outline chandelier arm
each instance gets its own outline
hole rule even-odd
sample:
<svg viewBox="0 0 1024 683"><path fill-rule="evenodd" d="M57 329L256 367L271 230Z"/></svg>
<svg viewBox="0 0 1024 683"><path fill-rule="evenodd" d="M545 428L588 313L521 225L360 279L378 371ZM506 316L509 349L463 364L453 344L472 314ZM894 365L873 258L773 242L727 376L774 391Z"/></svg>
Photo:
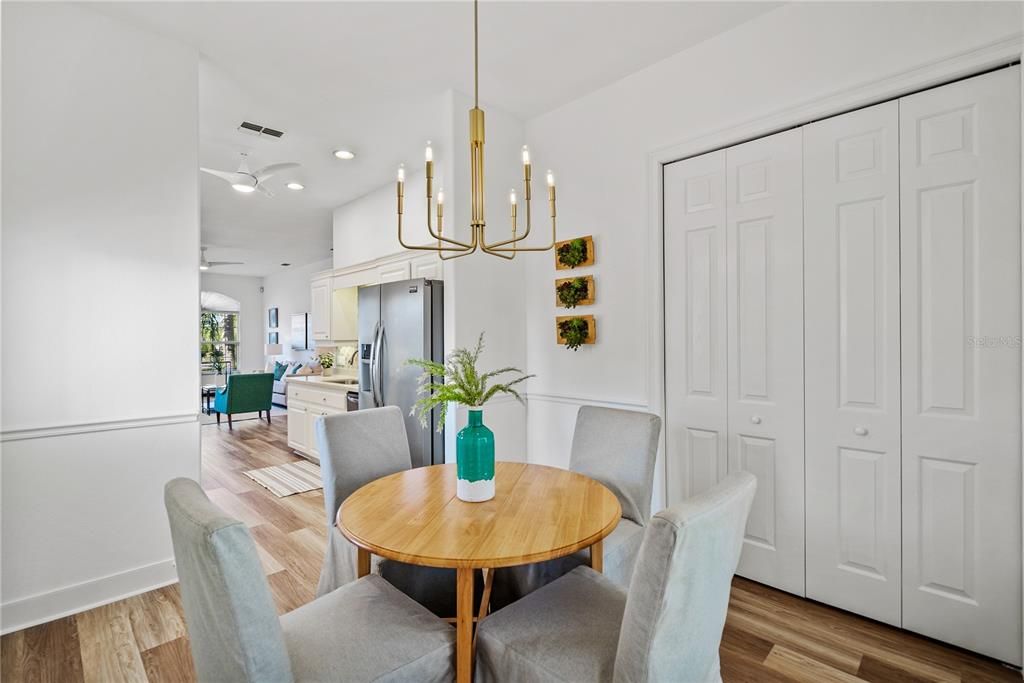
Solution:
<svg viewBox="0 0 1024 683"><path fill-rule="evenodd" d="M403 248L415 250L441 252L442 251L453 251L462 254L466 254L471 253L476 250L476 245L467 245L464 247L443 247L431 245L412 245L405 242L402 233L402 226L403 222L401 212L398 215L398 239L400 244Z"/></svg>
<svg viewBox="0 0 1024 683"><path fill-rule="evenodd" d="M552 249L557 241L556 232L556 219L552 216L552 237L549 245L542 247L517 247L509 248L495 247L495 245L488 245L485 251L491 254L501 255L501 252L512 252L516 253L521 252L535 252L548 251Z"/></svg>
<svg viewBox="0 0 1024 683"><path fill-rule="evenodd" d="M472 248L450 255L446 255L439 251L438 255L440 259L445 261L454 259L473 253L477 250L479 245L477 237L477 232L474 228L473 233Z"/></svg>
<svg viewBox="0 0 1024 683"><path fill-rule="evenodd" d="M515 236L516 228L513 221L513 238L485 245L487 251L488 250L500 247L504 247L510 244L515 244L524 240L529 236L532 227L531 210L531 201L528 197L525 201L526 215L526 229L522 235L517 237Z"/></svg>
<svg viewBox="0 0 1024 683"><path fill-rule="evenodd" d="M440 243L442 242L450 245L454 245L466 249L474 249L474 243L466 243L453 239L443 237L440 232L435 232L433 228L432 219L432 199L428 194L427 201L427 226L429 234Z"/></svg>

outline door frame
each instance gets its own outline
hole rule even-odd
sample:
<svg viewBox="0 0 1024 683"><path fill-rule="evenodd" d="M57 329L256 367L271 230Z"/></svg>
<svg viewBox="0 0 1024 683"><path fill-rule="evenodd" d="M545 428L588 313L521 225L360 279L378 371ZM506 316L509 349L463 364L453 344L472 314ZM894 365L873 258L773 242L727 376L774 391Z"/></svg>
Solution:
<svg viewBox="0 0 1024 683"><path fill-rule="evenodd" d="M1018 34L927 64L893 73L885 77L809 99L799 104L750 119L740 124L726 127L653 149L647 155L647 182L648 193L646 270L647 274L647 381L648 409L666 421L665 346L664 175L664 165L735 145L819 120L876 104L1018 62L1024 53L1024 39ZM664 500L669 501L668 455L665 449L665 429L661 429L658 448ZM1024 134L1024 66L1021 70L1022 90L1021 127ZM1024 387L1024 348L1021 348L1022 382ZM1024 135L1022 135L1022 158L1024 158ZM1024 217L1024 192L1022 192L1022 213ZM1022 240L1022 263L1024 263L1024 240Z"/></svg>

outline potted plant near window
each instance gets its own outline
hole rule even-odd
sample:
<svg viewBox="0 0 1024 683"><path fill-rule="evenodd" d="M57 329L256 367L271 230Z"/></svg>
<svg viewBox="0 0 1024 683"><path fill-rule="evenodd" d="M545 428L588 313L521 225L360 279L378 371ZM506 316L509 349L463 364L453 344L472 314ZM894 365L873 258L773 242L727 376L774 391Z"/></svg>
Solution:
<svg viewBox="0 0 1024 683"><path fill-rule="evenodd" d="M497 394L508 394L523 404L523 399L514 386L533 376L511 366L481 373L476 366L484 346L484 334L481 333L474 351L464 348L453 349L443 364L424 359L411 359L406 362L422 369L418 390L421 397L411 412L417 415L425 428L432 410L439 409L438 430L443 428L449 402L468 407L469 423L458 433L456 441L457 469L457 497L468 502L482 502L494 498L494 436L492 431L483 424L483 405ZM494 379L509 373L518 374L510 381L491 383Z"/></svg>

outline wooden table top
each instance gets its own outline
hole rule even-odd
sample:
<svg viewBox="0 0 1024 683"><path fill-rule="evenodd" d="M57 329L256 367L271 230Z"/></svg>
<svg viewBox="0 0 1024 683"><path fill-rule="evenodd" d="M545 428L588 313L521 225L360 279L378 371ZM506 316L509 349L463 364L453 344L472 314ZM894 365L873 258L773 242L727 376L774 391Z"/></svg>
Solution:
<svg viewBox="0 0 1024 683"><path fill-rule="evenodd" d="M571 554L601 540L613 531L621 516L620 502L608 488L589 477L560 468L498 461L495 474L496 498L482 503L467 503L456 498L456 465L450 464L411 469L378 479L360 488L345 501L338 512L337 527L353 544L383 557L408 563L439 567L502 567L543 561Z"/></svg>

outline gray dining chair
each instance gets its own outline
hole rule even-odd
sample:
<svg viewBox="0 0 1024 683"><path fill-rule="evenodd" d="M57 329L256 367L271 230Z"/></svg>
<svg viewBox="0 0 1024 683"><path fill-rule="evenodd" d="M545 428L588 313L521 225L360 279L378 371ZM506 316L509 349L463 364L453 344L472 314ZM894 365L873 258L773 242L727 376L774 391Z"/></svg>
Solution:
<svg viewBox="0 0 1024 683"><path fill-rule="evenodd" d="M198 681L273 683L339 681L452 681L455 637L454 629L379 577L370 576L347 585L278 618L254 542L246 526L215 507L195 481L179 477L165 486L165 499L189 640Z"/></svg>
<svg viewBox="0 0 1024 683"><path fill-rule="evenodd" d="M603 574L622 588L627 588L650 515L655 464L662 419L650 413L588 406L582 406L578 411L571 448L569 469L591 477L607 486L618 497L622 510L622 518L613 532L603 540ZM495 571L492 604L496 607L507 605L589 561L589 549L568 556L545 562L502 569Z"/></svg>
<svg viewBox="0 0 1024 683"><path fill-rule="evenodd" d="M756 487L756 477L743 471L725 478L718 486L656 514L646 530L628 592L588 567L580 567L483 620L478 627L476 683L560 681L619 682L666 681L692 683L720 681L719 645L727 613L731 583L740 556L746 522Z"/></svg>
<svg viewBox="0 0 1024 683"><path fill-rule="evenodd" d="M337 513L345 499L364 485L382 477L413 468L403 415L399 407L389 406L321 417L314 423L324 490L328 543L317 591L319 597L357 579L357 548L336 528ZM372 573L378 574L438 616L449 617L456 615L456 573L454 569L432 568L388 560L373 555L371 563Z"/></svg>

